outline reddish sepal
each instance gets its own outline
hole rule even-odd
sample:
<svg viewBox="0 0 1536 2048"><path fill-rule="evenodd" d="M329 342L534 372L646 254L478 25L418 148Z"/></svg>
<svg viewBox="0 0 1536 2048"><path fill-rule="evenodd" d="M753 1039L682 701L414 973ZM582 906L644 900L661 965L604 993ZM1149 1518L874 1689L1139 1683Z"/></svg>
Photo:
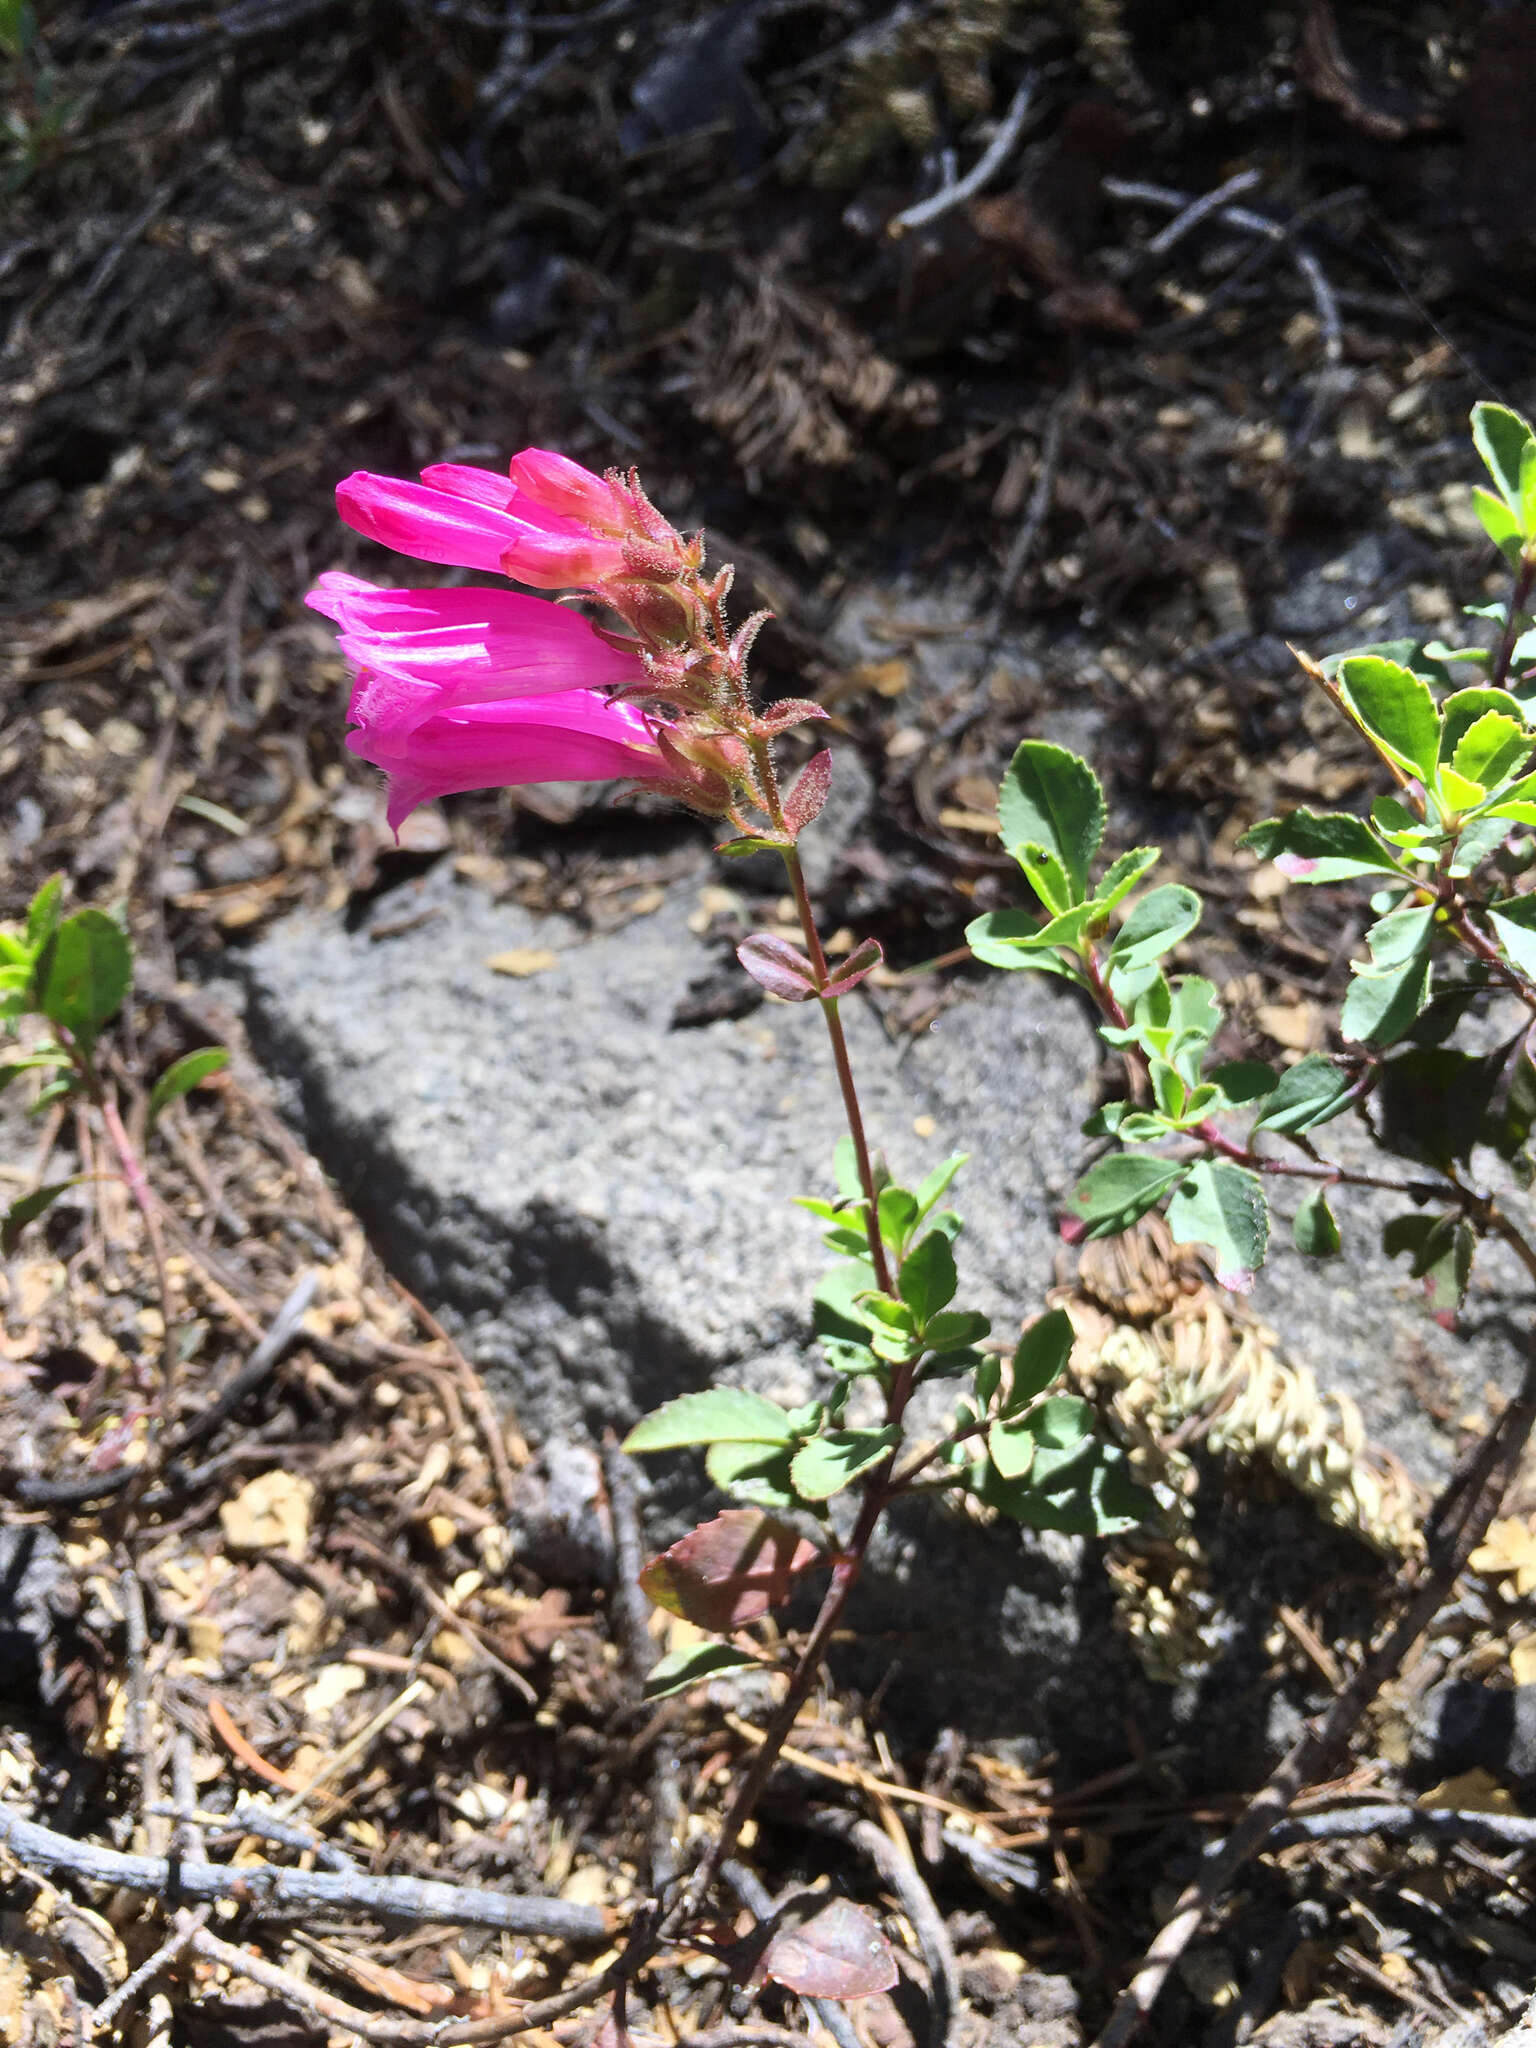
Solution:
<svg viewBox="0 0 1536 2048"><path fill-rule="evenodd" d="M785 699L770 705L754 722L757 735L766 738L775 737L801 723L827 720L831 715L824 707L810 700Z"/></svg>
<svg viewBox="0 0 1536 2048"><path fill-rule="evenodd" d="M838 1897L797 1928L779 1932L770 1941L759 1966L762 1977L804 1997L846 2000L889 1990L899 1979L892 1948L871 1915L853 1902Z"/></svg>
<svg viewBox="0 0 1536 2048"><path fill-rule="evenodd" d="M830 791L832 771L832 756L829 749L823 748L813 755L802 770L784 805L784 820L786 828L796 836L820 814Z"/></svg>

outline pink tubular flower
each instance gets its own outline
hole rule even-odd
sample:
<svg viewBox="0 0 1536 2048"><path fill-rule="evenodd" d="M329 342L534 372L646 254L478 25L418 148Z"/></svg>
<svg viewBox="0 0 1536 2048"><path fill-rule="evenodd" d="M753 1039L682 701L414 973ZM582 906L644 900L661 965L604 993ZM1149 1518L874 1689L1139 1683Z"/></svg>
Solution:
<svg viewBox="0 0 1536 2048"><path fill-rule="evenodd" d="M348 713L356 729L347 734L347 746L361 758L384 770L390 779L387 821L395 832L416 805L452 793L546 781L630 779L663 780L669 774L645 716L631 705L614 702L595 691L576 689L464 705L422 717L417 704L402 710L395 679L362 673L354 689Z"/></svg>
<svg viewBox="0 0 1536 2048"><path fill-rule="evenodd" d="M551 451L529 448L512 457L509 476L522 499L556 516L581 521L605 531L622 532L629 522L612 484L566 457Z"/></svg>
<svg viewBox="0 0 1536 2048"><path fill-rule="evenodd" d="M402 703L414 692L423 706L422 717L459 706L573 689L619 688L642 681L645 671L639 655L601 638L583 616L560 605L510 591L477 587L446 589L383 589L342 572L327 572L305 601L340 626L340 650L362 671L398 679Z"/></svg>
<svg viewBox="0 0 1536 2048"><path fill-rule="evenodd" d="M367 538L422 560L503 574L539 589L590 587L622 572L625 561L620 538L599 533L583 521L553 512L519 490L510 478L467 465L439 464L424 470L420 484L359 471L338 485L337 502L342 518Z"/></svg>

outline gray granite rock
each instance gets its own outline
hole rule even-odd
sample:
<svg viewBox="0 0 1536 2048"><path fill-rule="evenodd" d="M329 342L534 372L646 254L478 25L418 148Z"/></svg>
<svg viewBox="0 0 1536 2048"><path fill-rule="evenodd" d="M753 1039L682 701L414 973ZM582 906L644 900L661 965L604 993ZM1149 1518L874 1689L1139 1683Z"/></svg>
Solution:
<svg viewBox="0 0 1536 2048"><path fill-rule="evenodd" d="M794 1194L827 1190L840 1109L817 1010L777 1005L691 1030L668 1028L677 993L715 957L687 922L710 871L705 859L656 912L602 938L489 900L445 866L377 903L359 930L319 915L286 922L247 955L248 1023L257 1050L288 1084L291 1111L404 1280L455 1323L493 1390L555 1462L534 1518L548 1540L593 1549L592 1483L572 1486L569 1449L679 1393L722 1378L794 1404L817 1387L806 1305L828 1258ZM1000 975L976 982L915 1043L894 1045L862 1000L844 1006L871 1135L903 1177L917 1177L954 1149L973 1155L955 1193L969 1223L960 1247L963 1295L1007 1329L1037 1308L1059 1272L1058 1208L1086 1161L1080 1126L1096 1095L1099 1047L1075 997L1042 976ZM899 1659L928 1722L962 1718L970 1733L1013 1733L1033 1756L1049 1744L1119 1742L1127 1677L1107 1639L1105 1584L1077 1545L958 1523L898 1525L861 1593L860 1622L886 1663ZM1491 1261L1461 1336L1442 1331L1425 1315L1420 1286L1380 1256L1379 1221L1402 1201L1340 1197L1347 1255L1326 1265L1300 1260L1277 1227L1274 1260L1254 1298L1291 1358L1358 1399L1369 1430L1430 1481L1448 1466L1457 1418L1519 1371L1507 1318L1519 1281ZM698 1460L651 1463L652 1532L665 1536L702 1497ZM1275 1731L1214 1731L1210 1683L1195 1690L1205 1750L1243 1742L1258 1767ZM1268 1584L1265 1544L1298 1547L1251 1524L1229 1546L1243 1580ZM491 972L491 955L547 948L554 963L522 980ZM1263 1639L1257 1605L1244 1630ZM1104 1708L1110 1667L1118 1704Z"/></svg>

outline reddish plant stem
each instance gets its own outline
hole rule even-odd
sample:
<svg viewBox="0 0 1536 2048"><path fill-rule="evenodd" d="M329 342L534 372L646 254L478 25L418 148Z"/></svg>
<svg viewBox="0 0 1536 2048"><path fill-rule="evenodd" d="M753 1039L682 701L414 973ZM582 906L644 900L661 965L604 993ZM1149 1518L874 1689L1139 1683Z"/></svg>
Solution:
<svg viewBox="0 0 1536 2048"><path fill-rule="evenodd" d="M168 1421L177 1377L178 1356L172 1314L170 1281L163 1237L153 1195L137 1151L123 1123L114 1096L100 1078L88 1053L78 1046L71 1050L117 1157L125 1185L142 1218L155 1269L162 1316L161 1383L156 1400L161 1422Z"/></svg>
<svg viewBox="0 0 1536 2048"><path fill-rule="evenodd" d="M1536 580L1536 560L1521 551L1505 624L1498 649L1490 671L1490 686L1498 688L1508 687L1506 681L1519 631L1519 615L1525 608Z"/></svg>
<svg viewBox="0 0 1536 2048"><path fill-rule="evenodd" d="M876 1286L887 1296L895 1291L878 1218L878 1199L864 1125L836 997L819 996L825 1020L866 1206L865 1222ZM796 847L791 844L781 849L818 989L831 979Z"/></svg>

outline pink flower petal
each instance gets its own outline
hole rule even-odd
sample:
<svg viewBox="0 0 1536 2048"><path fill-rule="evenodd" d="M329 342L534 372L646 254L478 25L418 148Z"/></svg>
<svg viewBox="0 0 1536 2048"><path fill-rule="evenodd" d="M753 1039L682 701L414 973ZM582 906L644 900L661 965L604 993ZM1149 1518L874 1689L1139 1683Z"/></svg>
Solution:
<svg viewBox="0 0 1536 2048"><path fill-rule="evenodd" d="M563 780L657 779L666 771L643 716L631 706L616 704L594 692L570 691L467 707L404 727L396 717L396 679L364 676L354 692L349 714L360 723L346 738L351 752L385 770L391 781L387 819L394 830L420 802L467 790Z"/></svg>
<svg viewBox="0 0 1536 2048"><path fill-rule="evenodd" d="M617 648L600 637L579 613L544 600L499 589L382 589L357 578L334 572L324 575L306 601L341 626L341 648L358 668L429 686L434 694L428 710L446 711L458 705L578 688L618 688L641 680L644 672L638 652Z"/></svg>
<svg viewBox="0 0 1536 2048"><path fill-rule="evenodd" d="M622 528L625 519L612 487L601 477L556 452L529 447L511 458L510 476L521 497L552 513L608 528Z"/></svg>
<svg viewBox="0 0 1536 2048"><path fill-rule="evenodd" d="M521 523L488 503L425 485L358 471L337 486L337 506L343 520L370 540L421 560L499 573L502 556L525 530Z"/></svg>

